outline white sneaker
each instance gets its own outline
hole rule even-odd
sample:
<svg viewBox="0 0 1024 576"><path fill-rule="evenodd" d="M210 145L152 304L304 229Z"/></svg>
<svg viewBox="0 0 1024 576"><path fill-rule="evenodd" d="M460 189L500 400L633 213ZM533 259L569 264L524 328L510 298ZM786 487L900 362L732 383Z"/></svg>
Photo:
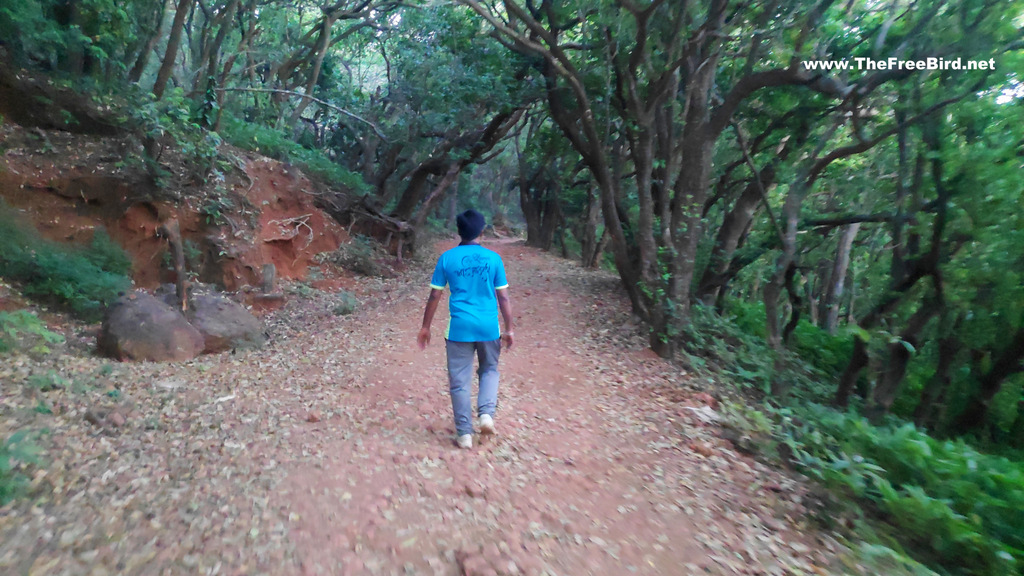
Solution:
<svg viewBox="0 0 1024 576"><path fill-rule="evenodd" d="M495 432L494 424L492 416L487 414L482 414L479 418L479 423L481 434L494 434Z"/></svg>
<svg viewBox="0 0 1024 576"><path fill-rule="evenodd" d="M472 434L466 434L458 437L457 440L458 447L467 449L472 448L473 444L473 438Z"/></svg>

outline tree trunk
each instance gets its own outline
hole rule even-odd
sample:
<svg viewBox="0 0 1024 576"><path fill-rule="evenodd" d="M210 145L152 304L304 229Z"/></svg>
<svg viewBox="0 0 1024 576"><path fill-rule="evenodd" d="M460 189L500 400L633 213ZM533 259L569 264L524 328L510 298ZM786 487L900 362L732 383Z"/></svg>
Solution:
<svg viewBox="0 0 1024 576"><path fill-rule="evenodd" d="M326 13L322 21L312 68L305 87L305 96L312 96L318 80L326 54L331 43L331 32L335 19L335 14ZM295 126L304 111L312 101L304 96L300 101L295 110L291 116L289 124Z"/></svg>
<svg viewBox="0 0 1024 576"><path fill-rule="evenodd" d="M154 50L162 35L164 20L168 4L168 0L160 0L160 6L159 13L156 20L156 24L152 34L147 41L142 47L128 76L128 81L134 83L139 82L147 64L150 53Z"/></svg>
<svg viewBox="0 0 1024 576"><path fill-rule="evenodd" d="M541 222L540 234L538 239L539 243L539 247L546 251L550 251L553 245L556 233L561 227L563 220L559 204L557 197L552 197L555 191L551 190L547 199L542 203L543 213L543 218Z"/></svg>
<svg viewBox="0 0 1024 576"><path fill-rule="evenodd" d="M522 108L497 113L484 128L448 140L433 157L423 162L415 168L392 216L400 220L408 220L413 217L426 189L427 178L431 175L444 175L444 179L457 176L465 166L477 161L499 143L520 120L524 112ZM443 179L424 203L432 206L437 200L436 195L438 190L444 191L451 182L445 183ZM416 222L424 222L429 211L428 210L421 210L416 218ZM451 159L451 155L457 150L464 156L457 160Z"/></svg>
<svg viewBox="0 0 1024 576"><path fill-rule="evenodd" d="M527 238L526 243L531 246L535 246L539 245L539 238L541 234L541 217L538 206L530 200L528 192L521 192L521 207L526 225Z"/></svg>
<svg viewBox="0 0 1024 576"><path fill-rule="evenodd" d="M392 215L400 220L410 220L424 195L427 188L428 178L432 175L445 174L453 163L447 165L437 161L427 161L419 165L408 178L408 182Z"/></svg>
<svg viewBox="0 0 1024 576"><path fill-rule="evenodd" d="M679 173L671 202L670 231L673 255L670 261L668 285L665 290L666 296L651 307L659 312L652 320L652 348L660 357L672 357L677 347L675 333L690 320L691 286L696 265L696 256L703 229L703 207L709 187L714 147L718 135L710 126L710 93L715 81L719 52L713 51L694 73L687 86L687 110L680 149ZM712 2L714 15L713 29L720 28L725 17L723 5ZM657 285L657 278L647 280L650 285ZM662 330L670 337L665 341L661 336ZM654 272L660 276L661 269Z"/></svg>
<svg viewBox="0 0 1024 576"><path fill-rule="evenodd" d="M81 39L76 38L67 45L66 57L67 61L66 68L69 74L77 80L81 78L84 72L85 62L85 48ZM81 2L73 0L67 3L68 13L68 27L72 29L77 29L85 34L82 30L82 16L80 6Z"/></svg>
<svg viewBox="0 0 1024 576"><path fill-rule="evenodd" d="M950 331L943 330L944 336L938 340L938 360L935 372L923 389L920 400L913 415L914 424L919 427L930 427L937 423L934 417L936 403L943 397L951 382L951 371L956 354L960 347L960 343L955 334L955 328ZM959 319L954 325L959 325Z"/></svg>
<svg viewBox="0 0 1024 576"><path fill-rule="evenodd" d="M1011 337L1009 344L992 364L991 369L978 381L979 391L968 403L967 407L961 414L953 425L952 430L957 433L962 434L980 429L986 420L991 402L995 395L1000 391L1002 383L1010 376L1023 370L1022 361L1024 357L1024 326Z"/></svg>
<svg viewBox="0 0 1024 576"><path fill-rule="evenodd" d="M841 377L834 400L834 404L838 407L845 408L848 406L850 397L854 389L862 371L869 364L869 357L867 351L867 344L860 336L854 336L854 344L850 360Z"/></svg>
<svg viewBox="0 0 1024 576"><path fill-rule="evenodd" d="M820 312L821 303L824 299L826 287L830 282L829 272L830 274L829 263L823 259L819 259L814 272L804 283L804 295L809 315L808 319L810 323L817 326L822 323Z"/></svg>
<svg viewBox="0 0 1024 576"><path fill-rule="evenodd" d="M533 198L539 194L534 189L538 186L543 167L538 167L531 177L529 164L519 145L518 138L515 143L518 173L519 204L526 224L527 237L526 244L532 246L538 246L541 228L541 204ZM527 137L527 145L531 140L534 126L532 124L530 132Z"/></svg>
<svg viewBox="0 0 1024 576"><path fill-rule="evenodd" d="M789 298L790 318L783 331L782 337L784 345L789 346L791 337L797 326L800 320L803 307L803 303L796 285L796 279L797 267L792 263L785 277L785 287Z"/></svg>
<svg viewBox="0 0 1024 576"><path fill-rule="evenodd" d="M179 0L168 38L165 54L154 85L152 93L157 100L162 99L167 83L172 74L180 44L186 18L194 0Z"/></svg>
<svg viewBox="0 0 1024 576"><path fill-rule="evenodd" d="M448 193L448 203L447 224L453 229L457 229L458 203L458 182L454 182Z"/></svg>
<svg viewBox="0 0 1024 576"><path fill-rule="evenodd" d="M890 410L898 394L900 386L905 378L907 367L912 355L911 347L916 350L921 332L935 315L941 311L941 303L929 300L922 304L908 321L906 326L899 336L900 341L889 344L887 361L872 395L871 403L865 411L865 415L873 421L877 422Z"/></svg>
<svg viewBox="0 0 1024 576"><path fill-rule="evenodd" d="M818 145L798 171L795 180L788 190L781 214L781 223L772 223L782 227L776 230L782 245L782 253L777 260L772 278L765 287L764 294L767 339L770 346L775 350L780 350L783 342L781 322L778 312L778 301L786 282L786 277L791 266L796 266L798 257L797 250L800 211L805 196L812 188L817 177L814 169L818 163L818 159L830 139L842 122L837 120L822 136Z"/></svg>
<svg viewBox="0 0 1024 576"><path fill-rule="evenodd" d="M823 323L823 327L831 334L835 334L838 324L840 308L839 304L843 294L845 282L849 266L852 247L861 223L855 223L843 227L838 244L834 262L827 287L820 303L820 317Z"/></svg>
<svg viewBox="0 0 1024 576"><path fill-rule="evenodd" d="M218 91L218 78L217 69L220 58L221 47L230 29L230 23L235 13L239 8L241 0L232 0L220 15L213 22L220 25L218 31L213 41L209 46L206 52L206 68L205 77L200 85L205 86L204 94L202 95L204 113L201 118L206 127L213 129L218 124L220 113L219 103L223 97L223 93Z"/></svg>
<svg viewBox="0 0 1024 576"><path fill-rule="evenodd" d="M452 185L457 187L458 177L461 171L461 167L459 163L451 163L445 175L439 183L424 201L416 215L413 219L413 228L417 231L421 229L425 223L428 216L442 198L444 198L445 193Z"/></svg>
<svg viewBox="0 0 1024 576"><path fill-rule="evenodd" d="M587 216L583 224L583 230L581 236L581 264L587 268L593 268L597 266L599 259L599 254L600 240L597 236L597 229L600 219L600 201L592 186L588 191L588 207Z"/></svg>
<svg viewBox="0 0 1024 576"><path fill-rule="evenodd" d="M725 217L718 231L708 264L702 275L695 298L709 306L714 304L725 281L726 273L729 268L732 258L759 205L762 199L758 182L752 180L743 190L732 209ZM762 182L774 179L774 168L770 166L761 171Z"/></svg>
<svg viewBox="0 0 1024 576"><path fill-rule="evenodd" d="M239 19L241 31L241 37L234 52L228 58L221 69L218 85L225 86L235 62L243 52L248 52L247 47L251 48L251 41L256 32L256 25L257 19L255 13L257 0L250 0L244 8L239 8ZM222 90L216 90L216 115L212 131L220 132L223 116L223 106L226 92ZM245 14L249 14L249 22L248 26L241 25Z"/></svg>
<svg viewBox="0 0 1024 576"><path fill-rule="evenodd" d="M557 236L556 236L561 249L561 254L562 258L567 259L569 258L569 254L567 246L565 240L565 227L561 225L558 229Z"/></svg>
<svg viewBox="0 0 1024 576"><path fill-rule="evenodd" d="M1017 414L1009 433L1009 442L1011 446L1018 448L1024 447L1024 400L1022 400L1017 402Z"/></svg>

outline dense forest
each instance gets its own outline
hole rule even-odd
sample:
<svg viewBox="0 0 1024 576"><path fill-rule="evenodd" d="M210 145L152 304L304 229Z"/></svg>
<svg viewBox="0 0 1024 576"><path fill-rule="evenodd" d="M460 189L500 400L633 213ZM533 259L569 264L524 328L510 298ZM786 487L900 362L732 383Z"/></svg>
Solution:
<svg viewBox="0 0 1024 576"><path fill-rule="evenodd" d="M0 5L0 53L5 83L29 74L82 96L53 119L51 128L95 132L111 124L139 141L126 157L163 183L162 150L178 147L193 163L196 189L223 177L221 149L229 145L283 159L356 199L377 225L366 230L399 257L416 250L426 231L449 226L458 210L476 206L496 225L522 229L528 244L594 268L614 270L657 355L728 382L757 409L735 408L737 442L772 452L881 519L881 540L945 574L1020 574L1024 545L1024 195L1024 4L1017 0L511 0L499 1L367 0L23 0ZM13 123L31 103L6 107Z"/></svg>

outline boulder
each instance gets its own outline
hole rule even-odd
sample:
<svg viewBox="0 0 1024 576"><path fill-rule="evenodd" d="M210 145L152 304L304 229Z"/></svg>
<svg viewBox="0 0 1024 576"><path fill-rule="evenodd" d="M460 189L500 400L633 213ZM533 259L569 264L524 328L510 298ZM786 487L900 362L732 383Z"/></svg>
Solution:
<svg viewBox="0 0 1024 576"><path fill-rule="evenodd" d="M240 348L252 348L262 346L266 340L262 324L243 306L221 294L196 294L190 300L187 316L192 325L201 333L205 341L204 353L213 353Z"/></svg>
<svg viewBox="0 0 1024 576"><path fill-rule="evenodd" d="M107 309L98 339L98 350L104 355L122 360L181 361L193 359L203 351L204 345L203 335L184 318L181 313L157 298L143 292L133 292L118 299Z"/></svg>

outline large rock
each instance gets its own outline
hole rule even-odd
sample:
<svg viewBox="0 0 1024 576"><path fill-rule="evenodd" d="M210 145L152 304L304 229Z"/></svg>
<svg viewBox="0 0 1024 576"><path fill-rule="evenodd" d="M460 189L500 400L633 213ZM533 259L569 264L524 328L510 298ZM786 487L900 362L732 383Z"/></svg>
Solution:
<svg viewBox="0 0 1024 576"><path fill-rule="evenodd" d="M220 294L196 294L191 298L187 315L191 323L202 335L205 341L204 352L214 353L232 349L260 347L266 342L262 324L244 307Z"/></svg>
<svg viewBox="0 0 1024 576"><path fill-rule="evenodd" d="M122 360L183 361L193 359L204 350L204 336L184 318L181 313L162 301L143 292L134 292L121 297L107 309L98 340L98 348L102 354Z"/></svg>

